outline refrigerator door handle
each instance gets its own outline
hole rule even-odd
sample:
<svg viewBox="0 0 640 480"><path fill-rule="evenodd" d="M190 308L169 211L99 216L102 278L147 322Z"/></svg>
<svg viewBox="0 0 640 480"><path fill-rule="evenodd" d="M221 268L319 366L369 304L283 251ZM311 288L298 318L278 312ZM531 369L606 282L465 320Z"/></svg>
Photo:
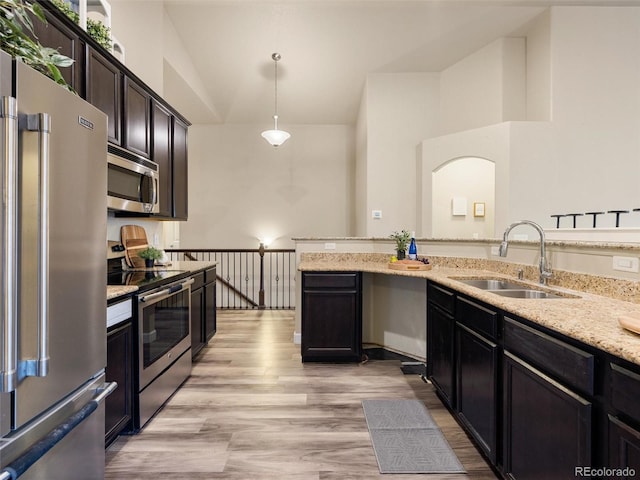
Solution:
<svg viewBox="0 0 640 480"><path fill-rule="evenodd" d="M110 394L117 388L117 382L111 382L103 384L103 387L95 390L96 396L90 400L79 410L54 428L45 436L35 443L23 454L4 468L0 474L0 480L9 479L16 479L20 476L57 444L76 427L91 415L105 399Z"/></svg>
<svg viewBox="0 0 640 480"><path fill-rule="evenodd" d="M17 102L15 98L4 96L0 98L0 128L1 182L3 190L2 204L0 267L2 271L0 279L1 284L0 288L3 306L0 312L1 317L0 328L0 392L11 392L16 389L18 364L17 357L17 327L18 323L17 310L17 262L15 253L17 246L17 233L18 175L17 154L18 116Z"/></svg>
<svg viewBox="0 0 640 480"><path fill-rule="evenodd" d="M39 198L38 215L39 219L38 228L38 318L37 339L38 345L37 358L21 360L19 366L20 379L27 376L45 377L49 371L49 324L48 320L49 290L49 173L51 118L47 113L26 115L25 130L33 132L37 132L39 136Z"/></svg>

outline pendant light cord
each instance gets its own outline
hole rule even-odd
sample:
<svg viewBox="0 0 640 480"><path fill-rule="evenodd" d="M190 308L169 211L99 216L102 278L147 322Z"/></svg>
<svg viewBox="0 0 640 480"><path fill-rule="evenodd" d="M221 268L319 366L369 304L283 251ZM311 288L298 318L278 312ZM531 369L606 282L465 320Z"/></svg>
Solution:
<svg viewBox="0 0 640 480"><path fill-rule="evenodd" d="M278 61L281 57L279 53L273 53L272 58L274 61L275 80L274 85L274 116L275 130L279 129L277 128L278 111Z"/></svg>

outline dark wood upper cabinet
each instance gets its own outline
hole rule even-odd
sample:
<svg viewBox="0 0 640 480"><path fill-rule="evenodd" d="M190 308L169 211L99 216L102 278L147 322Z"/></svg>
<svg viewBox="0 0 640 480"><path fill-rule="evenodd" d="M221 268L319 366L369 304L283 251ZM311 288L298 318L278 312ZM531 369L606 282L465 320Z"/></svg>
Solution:
<svg viewBox="0 0 640 480"><path fill-rule="evenodd" d="M125 135L124 136L124 147L146 158L150 158L151 144L151 97L145 88L130 78L125 76L124 81L124 113L123 122Z"/></svg>
<svg viewBox="0 0 640 480"><path fill-rule="evenodd" d="M45 14L47 20L46 24L37 19L33 18L33 30L40 44L55 49L60 53L74 60L74 63L69 67L60 68L60 72L65 80L79 95L84 96L84 84L83 79L85 55L85 43L80 36L47 11Z"/></svg>
<svg viewBox="0 0 640 480"><path fill-rule="evenodd" d="M188 147L187 143L188 125L174 116L173 123L173 138L172 159L173 181L173 218L181 220L187 220L188 216Z"/></svg>
<svg viewBox="0 0 640 480"><path fill-rule="evenodd" d="M86 83L86 100L93 105L105 113L108 117L108 141L117 145L122 145L122 99L121 95L122 87L122 75L119 68L93 48L89 46L87 56Z"/></svg>
<svg viewBox="0 0 640 480"><path fill-rule="evenodd" d="M173 213L172 172L172 123L173 121L171 112L158 102L154 100L152 103L153 146L152 151L152 160L159 165L159 211L157 215L165 217L172 217Z"/></svg>

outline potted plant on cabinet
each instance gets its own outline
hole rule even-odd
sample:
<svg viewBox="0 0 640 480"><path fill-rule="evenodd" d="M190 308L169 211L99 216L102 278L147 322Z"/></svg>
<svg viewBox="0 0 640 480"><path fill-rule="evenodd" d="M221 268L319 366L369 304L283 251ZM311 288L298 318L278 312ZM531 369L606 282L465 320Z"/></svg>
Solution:
<svg viewBox="0 0 640 480"><path fill-rule="evenodd" d="M405 257L407 247L411 238L411 234L405 230L398 232L393 232L390 236L390 238L394 239L396 243L397 259L400 260L404 259Z"/></svg>
<svg viewBox="0 0 640 480"><path fill-rule="evenodd" d="M150 268L154 267L155 260L159 260L162 256L162 252L154 247L148 247L137 254L137 255L145 260L145 267Z"/></svg>
<svg viewBox="0 0 640 480"><path fill-rule="evenodd" d="M36 3L29 3L23 0L0 0L0 48L11 55L50 77L57 83L69 88L61 74L59 67L67 67L72 64L73 60L61 54L57 50L43 46L34 40L33 24L29 14L33 15L38 21L47 22L40 6Z"/></svg>

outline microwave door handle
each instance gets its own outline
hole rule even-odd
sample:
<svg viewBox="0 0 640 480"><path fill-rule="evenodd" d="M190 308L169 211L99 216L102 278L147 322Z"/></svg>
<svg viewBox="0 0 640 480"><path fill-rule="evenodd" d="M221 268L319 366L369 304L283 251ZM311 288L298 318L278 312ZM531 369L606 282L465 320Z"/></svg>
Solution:
<svg viewBox="0 0 640 480"><path fill-rule="evenodd" d="M4 96L0 98L0 152L2 164L1 181L4 193L4 200L2 204L2 229L0 267L2 271L0 279L3 304L1 314L0 332L2 340L0 342L0 392L13 392L17 386L17 264L16 256L17 238L18 173L17 157L18 113L16 98Z"/></svg>
<svg viewBox="0 0 640 480"><path fill-rule="evenodd" d="M152 196L152 209L158 202L158 182L157 178L153 177L152 178L153 193Z"/></svg>
<svg viewBox="0 0 640 480"><path fill-rule="evenodd" d="M49 186L51 116L46 113L39 113L26 116L26 130L38 133L39 180L38 229L38 320L37 337L38 349L36 358L21 360L19 367L19 376L28 376L45 377L49 371L49 326L48 322L49 290Z"/></svg>

